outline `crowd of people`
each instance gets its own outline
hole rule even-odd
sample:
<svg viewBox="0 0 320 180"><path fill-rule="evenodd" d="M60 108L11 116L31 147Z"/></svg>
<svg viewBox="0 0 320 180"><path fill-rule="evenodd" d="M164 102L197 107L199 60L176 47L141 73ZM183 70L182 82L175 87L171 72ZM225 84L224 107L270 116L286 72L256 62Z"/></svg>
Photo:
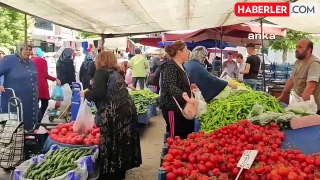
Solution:
<svg viewBox="0 0 320 180"><path fill-rule="evenodd" d="M205 101L209 102L227 86L237 88L236 83L226 81L214 76L208 69L208 53L205 47L199 46L190 51L184 42L177 41L165 47L165 52L158 57L152 58L150 63L142 54L140 49L135 49L135 54L127 63L123 62L119 63L116 54L110 51L102 51L96 56L89 53L84 55L81 49L75 51L70 48L64 49L56 64L57 77L49 76L47 63L40 48L33 48L29 45L22 45L17 53L12 55L6 55L0 50L0 81L1 103L6 104L10 95L6 88L12 88L23 103L23 118L26 130L33 130L35 123L40 123L48 106L49 94L49 88L47 80L55 81L57 85L71 84L77 81L82 82L84 89L79 94L89 101L95 102L98 110L95 117L95 122L101 129L100 157L99 161L101 170L100 179L124 179L127 170L135 167L139 167L142 162L138 126L138 117L134 103L129 94L129 89L136 90L139 81L139 89L144 89L148 78L153 74L154 83L160 96L159 105L162 111L162 115L166 123L166 131L172 136L179 136L186 139L188 134L194 131L195 120L186 116L184 109L188 104L196 103L193 97L194 90L200 90ZM296 50L296 62L291 77L287 82L282 95L278 97L280 101L290 93L291 89L304 100L308 100L313 94L320 110L320 61L312 54L313 46L311 41L304 39L298 42ZM254 44L248 44L246 48L249 55L245 61L242 54L237 54L235 62L231 53L227 60L222 66L229 76L246 84L255 90L261 62L255 51ZM127 74L131 73L132 80L128 81ZM7 112L6 106L2 106L3 112ZM75 52L77 57L72 58ZM146 73L150 68L150 74ZM39 100L42 105L39 107Z"/></svg>

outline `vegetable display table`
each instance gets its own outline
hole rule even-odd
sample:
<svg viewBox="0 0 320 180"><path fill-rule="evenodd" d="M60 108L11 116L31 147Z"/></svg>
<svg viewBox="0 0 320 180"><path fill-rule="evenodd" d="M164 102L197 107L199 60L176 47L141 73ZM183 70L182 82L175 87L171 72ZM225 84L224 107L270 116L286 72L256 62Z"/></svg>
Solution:
<svg viewBox="0 0 320 180"><path fill-rule="evenodd" d="M144 124L148 124L149 120L153 117L158 115L157 114L156 105L152 104L154 105L150 105L149 104L147 113L143 114L139 114L138 117L138 119L139 123Z"/></svg>
<svg viewBox="0 0 320 180"><path fill-rule="evenodd" d="M298 129L293 130L293 129L284 130L286 136L282 144L281 148L285 149L286 148L293 148L291 149L297 148L301 150L304 154L311 154L320 152L320 144L319 146L320 138L320 126L314 126L310 127Z"/></svg>

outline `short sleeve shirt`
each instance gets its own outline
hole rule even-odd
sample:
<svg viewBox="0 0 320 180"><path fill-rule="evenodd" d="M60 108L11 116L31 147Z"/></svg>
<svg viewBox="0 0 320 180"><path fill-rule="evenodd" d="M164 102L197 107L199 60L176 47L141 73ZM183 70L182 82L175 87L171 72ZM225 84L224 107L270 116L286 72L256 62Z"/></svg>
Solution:
<svg viewBox="0 0 320 180"><path fill-rule="evenodd" d="M260 56L254 55L252 55L248 57L246 63L249 64L250 64L250 68L249 73L244 75L244 79L257 79L259 73L261 61L259 57Z"/></svg>

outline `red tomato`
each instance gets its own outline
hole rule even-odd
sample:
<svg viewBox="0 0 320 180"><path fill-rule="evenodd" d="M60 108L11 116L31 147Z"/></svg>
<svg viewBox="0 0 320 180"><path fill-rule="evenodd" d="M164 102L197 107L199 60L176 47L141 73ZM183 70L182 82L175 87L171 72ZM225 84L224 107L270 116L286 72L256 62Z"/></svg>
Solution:
<svg viewBox="0 0 320 180"><path fill-rule="evenodd" d="M170 173L167 174L166 177L167 180L175 180L176 179L176 175L170 172Z"/></svg>
<svg viewBox="0 0 320 180"><path fill-rule="evenodd" d="M100 139L100 135L101 137L100 133L98 133L95 135L95 139L96 138Z"/></svg>
<svg viewBox="0 0 320 180"><path fill-rule="evenodd" d="M299 178L298 174L294 172L289 172L289 173L287 177L288 180L298 180Z"/></svg>
<svg viewBox="0 0 320 180"><path fill-rule="evenodd" d="M67 134L68 130L66 128L62 128L60 132L61 132L61 135L65 136Z"/></svg>
<svg viewBox="0 0 320 180"><path fill-rule="evenodd" d="M59 130L57 129L53 129L49 132L52 134L58 134L59 132Z"/></svg>

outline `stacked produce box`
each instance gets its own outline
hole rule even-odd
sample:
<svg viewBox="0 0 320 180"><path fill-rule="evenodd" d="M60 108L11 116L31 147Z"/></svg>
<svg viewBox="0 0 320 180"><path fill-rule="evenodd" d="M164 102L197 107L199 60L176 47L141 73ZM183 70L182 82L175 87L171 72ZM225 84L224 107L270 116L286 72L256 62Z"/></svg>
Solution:
<svg viewBox="0 0 320 180"><path fill-rule="evenodd" d="M148 124L150 118L154 116L156 116L157 112L156 111L156 102L159 95L150 91L151 90L137 90L139 91L134 91L130 92L130 94L135 104L139 118L139 123L146 124Z"/></svg>

